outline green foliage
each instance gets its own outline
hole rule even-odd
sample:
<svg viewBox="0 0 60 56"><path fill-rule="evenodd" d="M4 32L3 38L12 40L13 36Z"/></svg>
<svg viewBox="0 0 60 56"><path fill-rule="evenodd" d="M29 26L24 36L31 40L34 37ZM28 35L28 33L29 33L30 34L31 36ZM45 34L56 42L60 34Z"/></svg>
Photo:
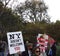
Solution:
<svg viewBox="0 0 60 56"><path fill-rule="evenodd" d="M20 20L20 16L18 16L18 15L13 13L12 10L6 7L1 6L0 11L1 11L0 14L0 38L2 38L6 37L6 33L8 32L15 31L20 31L22 27L22 21Z"/></svg>
<svg viewBox="0 0 60 56"><path fill-rule="evenodd" d="M60 21L56 21L56 23L52 23L48 25L46 31L47 29L47 33L53 37L57 42L60 42Z"/></svg>
<svg viewBox="0 0 60 56"><path fill-rule="evenodd" d="M12 10L6 7L3 7L4 6L2 2L0 2L0 6L1 8L0 8L0 38L5 38L6 39L6 34L7 32L11 32L14 31L15 32L15 31L20 31L21 29L22 33L23 33L24 40L29 40L29 41L32 41L33 43L36 42L36 37L37 37L38 33L41 33L42 34L45 33L51 36L52 37L58 42L60 42L60 21L56 21L56 23L47 23L45 20L40 21L39 23L38 21L32 22L30 23L23 22L22 17L18 16L17 14L13 13ZM27 7L26 10L29 7L30 8L32 5L28 5L26 4L26 7ZM22 8L20 7L21 8L21 11L24 11L24 10L22 10L24 7ZM34 10L35 7L32 7L32 10ZM33 6L34 6L34 3ZM30 6L30 7L29 6ZM40 11L41 12L41 11Z"/></svg>
<svg viewBox="0 0 60 56"><path fill-rule="evenodd" d="M45 31L47 24L48 23L34 23L36 24L32 23L28 23L24 25L23 34L25 40L29 40L33 42L37 42L36 41L36 40L38 33L41 33L42 34L46 32L46 29ZM34 40L35 41L33 41L33 40Z"/></svg>
<svg viewBox="0 0 60 56"><path fill-rule="evenodd" d="M36 42L36 36L37 38L38 33L42 33L41 34L45 33L49 35L58 42L60 42L60 36L59 38L60 34L60 20L58 23L58 21L55 23L50 23L50 24L42 22L36 22L35 24L33 23L28 23L24 24L23 34L26 41L27 40L32 40L32 42ZM35 41L33 41L34 39Z"/></svg>

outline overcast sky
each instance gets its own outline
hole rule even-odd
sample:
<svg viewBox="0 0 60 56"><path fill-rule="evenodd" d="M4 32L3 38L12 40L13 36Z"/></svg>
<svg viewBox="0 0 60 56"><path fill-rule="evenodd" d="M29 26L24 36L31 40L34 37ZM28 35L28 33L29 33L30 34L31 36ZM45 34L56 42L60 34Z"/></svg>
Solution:
<svg viewBox="0 0 60 56"><path fill-rule="evenodd" d="M60 20L60 5L59 7L60 3L60 0L44 0L44 1L48 7L48 13L51 18L51 22L56 22L56 20ZM24 2L26 0L19 0L18 4L20 2ZM15 2L15 4L16 4L16 3Z"/></svg>
<svg viewBox="0 0 60 56"><path fill-rule="evenodd" d="M48 11L51 18L52 19L50 20L55 22L56 20L60 20L60 0L44 0L48 6Z"/></svg>

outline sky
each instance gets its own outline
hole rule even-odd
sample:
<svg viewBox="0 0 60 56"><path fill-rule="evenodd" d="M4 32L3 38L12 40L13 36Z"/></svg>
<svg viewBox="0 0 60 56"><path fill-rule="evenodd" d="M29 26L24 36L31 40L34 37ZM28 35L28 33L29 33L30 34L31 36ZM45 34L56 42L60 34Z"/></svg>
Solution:
<svg viewBox="0 0 60 56"><path fill-rule="evenodd" d="M60 20L60 0L44 0L48 6L48 13L51 18L51 22L56 22L56 20Z"/></svg>
<svg viewBox="0 0 60 56"><path fill-rule="evenodd" d="M51 19L50 18L51 22L56 22L56 20L60 20L60 9L59 4L60 6L60 0L44 0L44 1L48 7L48 13ZM20 2L24 2L26 0L19 0L18 4ZM16 4L16 3L15 2L15 4Z"/></svg>

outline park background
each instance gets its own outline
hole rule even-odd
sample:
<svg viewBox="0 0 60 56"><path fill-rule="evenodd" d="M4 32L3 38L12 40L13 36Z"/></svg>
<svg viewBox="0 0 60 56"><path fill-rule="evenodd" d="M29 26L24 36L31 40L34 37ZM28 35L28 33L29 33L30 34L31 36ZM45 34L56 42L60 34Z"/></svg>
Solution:
<svg viewBox="0 0 60 56"><path fill-rule="evenodd" d="M60 21L58 20L55 22L51 22L50 19L51 19L48 14L47 10L48 8L42 0L41 3L36 1L32 1L34 2L32 3L26 0L25 3L18 4L16 8L14 6L14 9L8 7L8 5L11 0L0 0L0 39L1 39L7 42L7 35L6 37L7 32L11 32L22 31L24 41L28 41L27 40L32 42L35 43L36 42L36 38L38 34L39 33L43 34L44 33L48 34L50 36L56 41L57 47L57 56L59 56L60 54L59 55L60 49ZM10 5L13 6L11 5L15 2L13 1L12 0L13 3ZM43 6L40 6L41 5ZM34 16L31 16L32 15Z"/></svg>

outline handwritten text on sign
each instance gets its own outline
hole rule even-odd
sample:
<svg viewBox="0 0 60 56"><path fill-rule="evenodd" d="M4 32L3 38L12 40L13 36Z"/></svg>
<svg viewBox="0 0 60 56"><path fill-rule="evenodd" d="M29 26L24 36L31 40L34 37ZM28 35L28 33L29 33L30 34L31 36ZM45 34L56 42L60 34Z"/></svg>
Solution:
<svg viewBox="0 0 60 56"><path fill-rule="evenodd" d="M25 51L23 39L22 34L21 32L8 32L7 35L9 48L9 53L12 54L16 53L20 51L23 52L21 51Z"/></svg>

